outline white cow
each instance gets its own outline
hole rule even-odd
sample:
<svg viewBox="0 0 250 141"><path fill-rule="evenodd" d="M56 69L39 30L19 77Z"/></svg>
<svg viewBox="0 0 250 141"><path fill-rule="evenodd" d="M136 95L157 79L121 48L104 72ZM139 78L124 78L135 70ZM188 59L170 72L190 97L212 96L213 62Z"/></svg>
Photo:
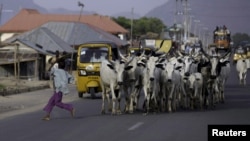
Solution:
<svg viewBox="0 0 250 141"><path fill-rule="evenodd" d="M238 61L237 59L236 67L237 73L238 71L239 84L242 85L246 85L246 82L247 70L249 67L250 62L249 59L239 59Z"/></svg>
<svg viewBox="0 0 250 141"><path fill-rule="evenodd" d="M201 110L203 106L203 100L204 102L203 97L203 77L201 73L197 72L198 73L193 73L189 76L188 80L189 84L189 88L191 93L191 101L190 105L192 110L194 107L194 103L195 105L196 100L198 100L200 108Z"/></svg>
<svg viewBox="0 0 250 141"><path fill-rule="evenodd" d="M109 97L109 93L108 95L109 90L111 92L112 100L112 114L117 114L121 113L120 106L120 101L121 95L119 90L120 86L117 84L120 84L121 85L123 81L123 72L125 67L125 63L121 63L120 60L113 61L103 60L100 67L100 73L102 92L102 114L106 113L105 112L105 100L107 99L110 104ZM111 105L109 105L109 110L111 107Z"/></svg>
<svg viewBox="0 0 250 141"><path fill-rule="evenodd" d="M178 64L177 58L173 57L175 58L168 59L165 63L159 64L156 66L163 69L165 73L165 87L162 88L162 92L166 91L167 104L167 108L168 112L172 112L173 110L175 111L177 107L177 98L179 99L180 94L182 96L182 100L185 96L186 98L186 93L184 88L184 84L182 80L182 77L180 73L180 70L182 66L179 66L182 64ZM186 104L184 100L184 105Z"/></svg>
<svg viewBox="0 0 250 141"><path fill-rule="evenodd" d="M121 53L120 55L120 59L115 61L111 61L105 60L102 62L100 70L100 74L103 92L103 102L102 113L105 113L104 107L106 94L108 89L112 90L111 91L113 104L112 109L112 114L121 113L121 106L120 108L121 96L121 95L123 91L126 100L125 107L125 112L127 112L129 108L129 101L130 103L129 97L134 84L135 79L134 72L137 65L137 61L134 58L136 57L124 57ZM115 96L115 88L117 93ZM117 103L118 101L118 105L116 105Z"/></svg>
<svg viewBox="0 0 250 141"><path fill-rule="evenodd" d="M144 52L139 56L126 56L128 57L123 56L120 52L120 59L121 57L120 63L122 62L126 65L122 66L119 66L122 75L119 75L117 79L118 79L118 83L120 86L120 92L124 94L125 100L125 107L124 111L126 112L133 113L134 109L137 108L138 108L139 97L141 88L140 85L141 85L140 78L142 75L142 67L137 64L140 59L141 61L142 56L144 56Z"/></svg>
<svg viewBox="0 0 250 141"><path fill-rule="evenodd" d="M137 72L137 62L139 57L137 56L130 56L128 57L123 59L124 64L125 64L123 72L123 75L118 78L121 81L117 83L121 85L120 89L123 93L125 98L125 107L124 111L126 112L130 112L132 113L134 111L130 111L130 105L131 99L134 99L133 91L134 92L135 90L136 81L137 77L136 70ZM122 67L124 66L119 66Z"/></svg>
<svg viewBox="0 0 250 141"><path fill-rule="evenodd" d="M154 83L154 88L152 96L157 109L155 110L159 111L161 111L160 110L164 112L166 109L166 86L165 81L166 83L166 75L164 69L160 68L161 65L166 62L166 58L164 57L160 57L158 61L157 60L156 65L154 73L155 78Z"/></svg>
<svg viewBox="0 0 250 141"><path fill-rule="evenodd" d="M140 65L137 64L136 68L134 72L135 79L134 86L131 90L130 99L129 113L133 113L135 109L139 109L139 101L140 95L143 85L142 83L143 75L144 66ZM139 62L140 58L137 58L136 56L137 63Z"/></svg>
<svg viewBox="0 0 250 141"><path fill-rule="evenodd" d="M146 59L142 59L138 61L138 65L143 66L142 75L142 88L144 93L145 99L144 98L145 106L145 113L148 114L150 107L149 103L150 105L151 95L154 99L155 97L156 96L152 96L152 94L154 90L154 78L155 80L154 73L156 61L158 60L158 57L151 56Z"/></svg>

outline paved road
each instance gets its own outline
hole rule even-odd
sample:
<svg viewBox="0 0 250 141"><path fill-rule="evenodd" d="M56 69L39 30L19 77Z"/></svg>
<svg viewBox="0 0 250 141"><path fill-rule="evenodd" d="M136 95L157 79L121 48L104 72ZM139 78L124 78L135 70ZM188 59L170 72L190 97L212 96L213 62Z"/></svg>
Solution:
<svg viewBox="0 0 250 141"><path fill-rule="evenodd" d="M217 105L216 110L196 111L179 111L172 113L151 114L147 116L143 116L141 112L133 114L125 114L118 116L112 116L109 114L101 115L101 99L92 99L86 94L83 99L78 98L74 85L71 88L72 94L64 97L64 101L67 102L73 103L76 108L76 117L71 119L69 112L56 108L53 110L51 121L42 121L41 118L45 113L41 110L46 103L51 93L51 89L47 89L18 95L14 95L9 97L15 104L11 105L20 105L14 110L0 112L0 140L23 141L33 140L38 141L48 141L57 140L64 141L73 140L96 141L104 140L115 141L119 140L120 141L164 141L168 140L175 141L182 141L186 140L199 141L207 141L207 125L212 124L250 124L250 92L249 94L250 84L244 87L238 85L238 83L234 68L232 68L232 73L226 86L225 95L226 93L226 103Z"/></svg>

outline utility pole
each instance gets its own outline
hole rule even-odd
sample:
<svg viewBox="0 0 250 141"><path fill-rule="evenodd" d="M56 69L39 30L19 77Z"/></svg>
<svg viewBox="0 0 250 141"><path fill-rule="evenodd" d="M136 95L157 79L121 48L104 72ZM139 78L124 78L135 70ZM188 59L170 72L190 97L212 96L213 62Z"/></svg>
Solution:
<svg viewBox="0 0 250 141"><path fill-rule="evenodd" d="M188 35L187 30L187 14L188 16L187 9L187 0L185 0L184 9L184 42L186 42L187 38L187 33Z"/></svg>
<svg viewBox="0 0 250 141"><path fill-rule="evenodd" d="M0 6L0 27L1 25L2 13L3 5L2 3ZM0 33L0 46L2 43L2 33Z"/></svg>
<svg viewBox="0 0 250 141"><path fill-rule="evenodd" d="M174 29L174 33L172 38L175 42L177 39L177 35L176 31L177 27L176 28L177 22L178 8L177 4L178 6L178 0L176 0L176 6L175 4L176 8L175 6L174 20L174 25L173 23Z"/></svg>
<svg viewBox="0 0 250 141"><path fill-rule="evenodd" d="M187 37L189 38L191 35L192 23L192 19L194 16L193 15L189 15L188 18L188 25L187 32L188 30L187 34L188 33ZM193 34L194 34L194 33L193 32Z"/></svg>
<svg viewBox="0 0 250 141"><path fill-rule="evenodd" d="M19 82L20 78L20 55L19 44L12 44L16 46L15 48L14 55L14 62L13 60L14 65L14 69L16 84L15 84L17 88L18 89L20 88L18 87L19 85L20 80Z"/></svg>
<svg viewBox="0 0 250 141"><path fill-rule="evenodd" d="M81 7L79 17L78 22L80 22L81 16L83 10L84 4L80 2L78 2L78 6Z"/></svg>
<svg viewBox="0 0 250 141"><path fill-rule="evenodd" d="M178 0L176 0L176 4L175 7L176 5L174 16L174 24L176 24L177 20L177 6Z"/></svg>
<svg viewBox="0 0 250 141"><path fill-rule="evenodd" d="M1 4L0 7L0 26L1 24L2 14L3 8L3 4Z"/></svg>
<svg viewBox="0 0 250 141"><path fill-rule="evenodd" d="M131 13L131 36L130 34L131 38L130 36L131 42L131 48L133 45L133 20L134 12L134 8L132 6Z"/></svg>
<svg viewBox="0 0 250 141"><path fill-rule="evenodd" d="M73 66L73 58L74 52L76 48L75 44L77 43L75 43L76 39L77 33L75 33L74 38L73 46L73 50L71 56L71 64L70 71L72 74ZM83 10L84 4L79 1L78 2L78 6L81 7L80 12L78 19L78 23L79 23L81 19L81 15ZM78 32L78 30L75 31Z"/></svg>
<svg viewBox="0 0 250 141"><path fill-rule="evenodd" d="M195 24L194 22L194 37L198 37L198 32L197 34L199 24L200 22L200 20L194 20Z"/></svg>

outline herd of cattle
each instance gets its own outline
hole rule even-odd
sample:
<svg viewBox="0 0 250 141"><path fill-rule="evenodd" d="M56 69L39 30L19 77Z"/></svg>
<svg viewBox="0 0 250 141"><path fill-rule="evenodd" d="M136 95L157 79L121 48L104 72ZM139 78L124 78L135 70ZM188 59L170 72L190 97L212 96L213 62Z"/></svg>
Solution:
<svg viewBox="0 0 250 141"><path fill-rule="evenodd" d="M128 56L126 57L120 54L120 59L115 61L105 60L101 62L100 73L102 88L102 115L106 112L106 108L111 111L112 115L117 114L121 114L121 101L124 97L125 103L124 108L124 112L128 113L132 113L136 110L142 108L145 114L152 112L173 112L179 109L204 109L208 108L211 109L215 108L216 104L224 102L224 90L225 84L229 76L231 68L230 60L231 52L230 50L221 54L211 50L203 50L202 48L198 51L191 51L190 54L185 54L177 50L177 51L172 54L154 53L147 55L143 52L134 56ZM239 77L242 83L245 83L244 79L246 75L246 69L244 70L245 61L239 60L236 65L236 67L239 72ZM139 107L139 99L143 99L143 106Z"/></svg>

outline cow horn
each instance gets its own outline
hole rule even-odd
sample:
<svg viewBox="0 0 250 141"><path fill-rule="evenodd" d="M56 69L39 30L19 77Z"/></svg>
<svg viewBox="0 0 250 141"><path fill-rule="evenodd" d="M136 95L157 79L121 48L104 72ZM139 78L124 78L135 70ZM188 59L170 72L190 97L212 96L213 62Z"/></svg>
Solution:
<svg viewBox="0 0 250 141"><path fill-rule="evenodd" d="M118 49L118 51L120 58L126 61L128 61L128 60L125 56L124 57L120 51L120 49Z"/></svg>
<svg viewBox="0 0 250 141"><path fill-rule="evenodd" d="M133 56L130 60L126 62L126 65L130 64L133 60L135 56Z"/></svg>
<svg viewBox="0 0 250 141"><path fill-rule="evenodd" d="M182 52L179 50L177 50L178 55L182 57L184 56Z"/></svg>
<svg viewBox="0 0 250 141"><path fill-rule="evenodd" d="M161 55L160 54L159 58L166 58L167 54L165 53Z"/></svg>
<svg viewBox="0 0 250 141"><path fill-rule="evenodd" d="M109 63L113 66L115 66L115 61L111 60L108 60Z"/></svg>

